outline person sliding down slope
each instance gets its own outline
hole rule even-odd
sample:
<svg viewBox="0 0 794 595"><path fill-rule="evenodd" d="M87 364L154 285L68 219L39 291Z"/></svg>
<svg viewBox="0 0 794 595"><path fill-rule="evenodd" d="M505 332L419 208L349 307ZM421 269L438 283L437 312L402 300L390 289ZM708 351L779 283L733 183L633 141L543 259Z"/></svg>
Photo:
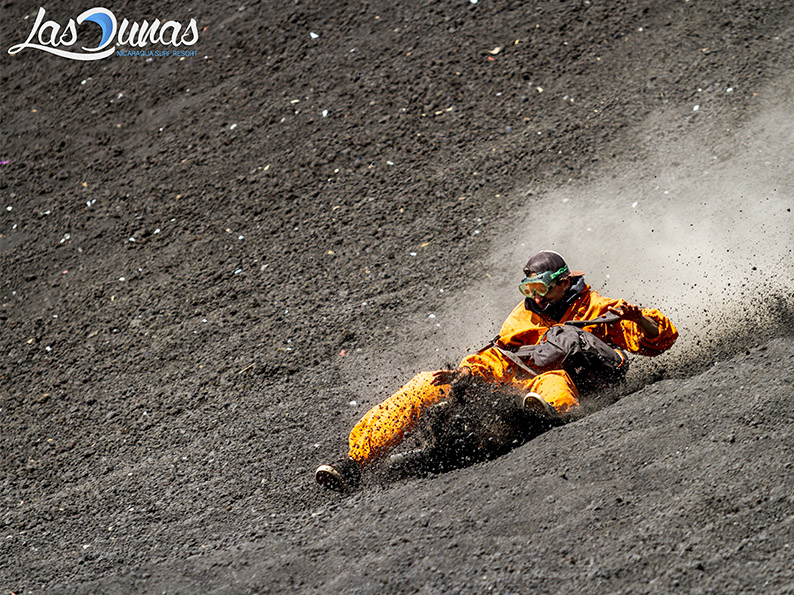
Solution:
<svg viewBox="0 0 794 595"><path fill-rule="evenodd" d="M358 486L362 471L388 454L417 425L426 409L451 396L453 384L471 377L494 383L511 385L522 390L522 406L543 415L554 416L569 412L579 405L579 388L602 388L625 375L628 364L625 352L647 356L655 356L670 348L679 334L671 321L656 309L639 307L622 300L603 297L586 285L583 271L570 271L561 254L546 249L532 256L524 268L525 278L518 287L524 298L513 310L502 326L498 337L479 352L465 357L456 369L419 373L394 394L368 411L349 433L349 455L333 463L320 465L315 472L315 479L322 486L339 491L346 491ZM600 318L600 322L580 327L575 322Z"/></svg>

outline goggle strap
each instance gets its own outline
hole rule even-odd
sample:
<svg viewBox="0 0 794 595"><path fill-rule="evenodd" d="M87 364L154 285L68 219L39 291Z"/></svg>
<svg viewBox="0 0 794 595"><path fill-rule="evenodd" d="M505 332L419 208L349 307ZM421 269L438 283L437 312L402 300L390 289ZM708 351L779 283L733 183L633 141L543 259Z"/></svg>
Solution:
<svg viewBox="0 0 794 595"><path fill-rule="evenodd" d="M552 273L551 278L552 281L556 280L558 277L567 272L568 272L568 267L569 266L565 265L564 266L557 270L556 272Z"/></svg>

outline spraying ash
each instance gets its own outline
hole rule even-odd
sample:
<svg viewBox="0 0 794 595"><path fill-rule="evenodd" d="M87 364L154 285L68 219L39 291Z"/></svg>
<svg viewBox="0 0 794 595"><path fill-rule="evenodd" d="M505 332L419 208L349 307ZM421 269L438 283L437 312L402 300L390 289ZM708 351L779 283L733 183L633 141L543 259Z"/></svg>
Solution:
<svg viewBox="0 0 794 595"><path fill-rule="evenodd" d="M407 440L379 471L376 480L382 482L413 476L447 471L498 457L555 427L561 426L585 415L589 408L577 408L575 413L551 418L525 409L520 404L526 391L509 385L498 385L476 378L471 378L454 386L451 397L425 412L418 426ZM583 395L589 405L615 394L624 389L615 387L595 395Z"/></svg>
<svg viewBox="0 0 794 595"><path fill-rule="evenodd" d="M794 150L794 101L777 97L775 106L746 126L706 138L697 145L659 136L673 115L656 116L633 133L639 150L646 156L640 163L626 164L607 180L531 197L526 187L516 191L528 195L526 208L513 227L501 234L492 255L482 263L487 279L465 290L451 310L459 311L464 303L467 318L448 313L438 319L461 320L437 338L441 353L452 359L461 355L461 346L475 347L494 334L501 321L519 299L516 289L526 257L542 248L561 251L572 268L586 270L586 281L601 294L661 309L679 327L680 339L671 351L655 359L635 358L629 388L663 377L691 375L716 360L723 359L767 339L790 332L794 309L794 173L789 162Z"/></svg>
<svg viewBox="0 0 794 595"><path fill-rule="evenodd" d="M690 376L719 361L776 336L790 333L794 316L794 174L788 159L794 152L794 102L782 95L766 113L743 127L708 136L698 145L668 136L670 114L653 117L633 133L643 161L611 169L620 172L606 180L543 194L523 187L515 191L528 196L526 210L516 213L515 224L499 233L491 254L483 257L477 281L455 295L455 300L435 316L441 328L426 337L427 351L418 357L415 351L382 354L392 371L397 361L406 369L436 369L444 361L455 361L485 344L520 298L516 290L526 258L541 248L561 251L572 268L586 270L586 281L601 294L660 309L674 321L681 335L673 350L655 358L634 357L626 383L603 394L583 398L578 416L594 411L649 383L665 378ZM466 427L496 417L468 435L490 431L499 436L503 420L509 428L517 415L509 410L510 398L492 399L504 389L484 386L475 389L483 398L473 399L470 410L457 417ZM398 377L377 396L368 380L362 393L373 403L401 384ZM460 448L481 457L488 450L459 443ZM426 446L433 433L430 422L422 432ZM522 435L495 442L502 444L525 440ZM489 414L484 402L503 409Z"/></svg>

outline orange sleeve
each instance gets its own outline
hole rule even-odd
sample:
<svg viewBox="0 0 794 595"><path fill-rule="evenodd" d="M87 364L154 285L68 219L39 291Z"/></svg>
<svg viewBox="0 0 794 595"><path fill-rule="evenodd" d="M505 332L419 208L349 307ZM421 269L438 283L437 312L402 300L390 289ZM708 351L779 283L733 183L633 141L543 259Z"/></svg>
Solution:
<svg viewBox="0 0 794 595"><path fill-rule="evenodd" d="M608 325L589 328L596 335L630 352L648 356L655 356L672 347L678 336L678 331L670 320L657 309L649 308L642 308L643 315L655 321L659 327L659 335L654 338L650 338L645 335L636 323L625 320ZM606 298L591 290L590 295L590 306L587 318L590 318L593 313L597 312L596 316L605 315L610 307L616 307L627 303L625 300Z"/></svg>
<svg viewBox="0 0 794 595"><path fill-rule="evenodd" d="M546 323L537 315L524 307L524 303L522 300L513 310L501 327L499 335L502 341L506 345L518 346L538 344L550 325Z"/></svg>
<svg viewBox="0 0 794 595"><path fill-rule="evenodd" d="M503 357L499 351L491 347L479 353L466 356L460 363L458 367L468 367L473 375L492 382L509 382L514 378L515 374L514 365Z"/></svg>
<svg viewBox="0 0 794 595"><path fill-rule="evenodd" d="M513 310L501 327L499 336L503 344L515 346L538 344L548 328L537 315L525 309L522 301ZM492 347L466 357L461 361L460 366L469 367L473 375L484 378L490 381L509 382L514 378L518 370L514 363L508 360L496 349Z"/></svg>

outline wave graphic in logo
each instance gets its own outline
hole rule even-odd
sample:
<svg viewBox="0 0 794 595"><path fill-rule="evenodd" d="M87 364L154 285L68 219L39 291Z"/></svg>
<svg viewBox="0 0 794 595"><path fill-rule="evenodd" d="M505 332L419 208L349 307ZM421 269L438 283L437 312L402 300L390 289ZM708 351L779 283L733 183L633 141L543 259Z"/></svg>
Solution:
<svg viewBox="0 0 794 595"><path fill-rule="evenodd" d="M116 20L114 15L108 11L92 13L92 11L86 11L90 14L85 17L86 13L82 13L77 19L78 24L85 21L94 22L100 26L102 31L102 38L99 45L96 50L103 48L111 41L115 33L116 25ZM92 51L84 47L83 49L87 51ZM94 10L104 10L102 9L91 9Z"/></svg>

